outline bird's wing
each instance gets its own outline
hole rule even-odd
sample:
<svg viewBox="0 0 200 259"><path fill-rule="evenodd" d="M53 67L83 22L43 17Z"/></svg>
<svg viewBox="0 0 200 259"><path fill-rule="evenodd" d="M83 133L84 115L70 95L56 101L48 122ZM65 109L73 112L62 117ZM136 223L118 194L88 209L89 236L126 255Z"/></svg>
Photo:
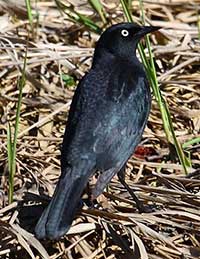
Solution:
<svg viewBox="0 0 200 259"><path fill-rule="evenodd" d="M70 161L69 156L73 157L74 155L74 150L78 149L79 144L80 136L84 137L84 135L83 125L86 121L87 120L82 117L86 117L87 109L86 105L84 104L88 102L88 101L85 95L85 83L89 74L85 74L85 75L80 81L77 87L73 97L69 112L67 123L65 130L62 146L61 153L61 171L63 171Z"/></svg>
<svg viewBox="0 0 200 259"><path fill-rule="evenodd" d="M141 140L142 134L147 121L150 109L151 99L148 83L145 77L137 82L131 82L130 78L121 76L121 81L122 85L127 96L126 97L121 93L119 88L113 92L114 96L113 101L118 102L117 106L113 105L111 109L106 109L107 112L94 133L95 139L94 150L97 154L97 163L102 173L99 178L93 191L93 198L95 198L102 193L104 189L116 173L119 172L133 152L135 148ZM131 89L131 87L135 88L133 92L128 94L127 88ZM139 84L139 88L135 84L133 83ZM134 84L131 86L130 83Z"/></svg>
<svg viewBox="0 0 200 259"><path fill-rule="evenodd" d="M95 141L93 146L94 152L98 154L97 159L98 159L98 163L103 170L107 170L110 168L118 166L122 167L132 153L139 142L146 124L150 108L150 95L149 88L144 76L135 81L133 75L130 75L122 71L122 73L117 73L112 76L112 82L109 83L113 84L109 93L110 97L110 101L105 104L105 111L96 116L101 118L97 126L94 130L93 135Z"/></svg>
<svg viewBox="0 0 200 259"><path fill-rule="evenodd" d="M64 169L68 161L77 161L81 155L89 155L97 160L97 167L101 167L102 170L106 170L114 166L119 162L125 163L140 140L149 110L148 97L144 77L138 78L129 72L123 70L118 65L117 68L112 70L112 73L109 73L109 79L103 76L95 73L90 73L83 78L79 84L74 96L70 111L62 148L61 164Z"/></svg>

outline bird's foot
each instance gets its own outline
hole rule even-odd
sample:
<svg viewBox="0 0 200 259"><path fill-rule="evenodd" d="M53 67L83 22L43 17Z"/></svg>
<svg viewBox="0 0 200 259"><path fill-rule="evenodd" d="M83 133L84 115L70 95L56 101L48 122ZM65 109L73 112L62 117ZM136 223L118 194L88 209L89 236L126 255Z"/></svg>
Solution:
<svg viewBox="0 0 200 259"><path fill-rule="evenodd" d="M150 213L155 212L155 206L151 205L147 205L145 206L141 203L138 205L137 203L137 208L140 214L141 213Z"/></svg>

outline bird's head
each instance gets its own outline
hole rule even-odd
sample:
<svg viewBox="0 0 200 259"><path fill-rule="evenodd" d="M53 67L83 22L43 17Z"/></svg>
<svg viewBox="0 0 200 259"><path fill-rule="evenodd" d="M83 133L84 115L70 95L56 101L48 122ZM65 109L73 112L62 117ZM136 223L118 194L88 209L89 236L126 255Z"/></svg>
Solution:
<svg viewBox="0 0 200 259"><path fill-rule="evenodd" d="M102 52L108 52L114 55L115 56L128 59L132 57L133 53L135 53L137 45L137 44L141 38L145 35L149 33L157 30L161 28L160 27L150 26L140 26L134 23L121 23L112 26L105 30L97 43L95 52L99 54Z"/></svg>

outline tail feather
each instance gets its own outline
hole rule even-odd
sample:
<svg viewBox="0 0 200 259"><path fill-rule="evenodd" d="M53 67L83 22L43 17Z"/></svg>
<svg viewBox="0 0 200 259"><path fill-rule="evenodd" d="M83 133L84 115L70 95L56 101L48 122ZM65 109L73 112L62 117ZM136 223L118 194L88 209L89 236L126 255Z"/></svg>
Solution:
<svg viewBox="0 0 200 259"><path fill-rule="evenodd" d="M42 239L46 238L49 239L57 239L65 234L69 229L72 223L73 219L75 215L80 202L82 193L88 181L90 174L91 170L87 167L81 170L77 171L77 168L67 168L65 174L62 175L57 185L52 199L50 203L43 213L36 226L35 231L37 238Z"/></svg>

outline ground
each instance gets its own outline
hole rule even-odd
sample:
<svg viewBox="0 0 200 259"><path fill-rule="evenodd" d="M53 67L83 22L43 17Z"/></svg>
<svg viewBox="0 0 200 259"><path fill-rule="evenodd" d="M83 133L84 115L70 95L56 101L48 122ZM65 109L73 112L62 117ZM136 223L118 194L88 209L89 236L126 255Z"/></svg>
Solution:
<svg viewBox="0 0 200 259"><path fill-rule="evenodd" d="M176 0L144 1L144 11L146 24L163 27L160 31L150 36L160 90L168 104L175 134L188 160L186 173L178 158L173 142L169 144L164 129L159 108L154 96L151 114L141 144L128 162L126 170L126 181L146 207L150 208L149 212L139 214L131 197L115 177L98 201L98 207L89 208L85 206L74 221L69 233L59 241L39 241L31 234L38 218L53 192L60 173L60 147L72 96L79 80L90 67L92 55L100 30L109 25L126 20L120 2L116 0L108 1L101 1L104 11L101 16L90 3L94 1L31 1L33 21L28 13L24 1L6 1L0 0L0 50L1 54L0 59L0 139L1 143L0 162L0 191L0 258L61 258L78 259L107 258L162 259L200 258L200 175L200 145L200 72L199 68L200 58L200 39L199 0L194 1ZM8 197L10 168L7 149L10 124L12 137L16 128L17 104L19 100L19 79L22 73L27 48L26 81L22 91L22 101L20 110L16 157L16 172L14 176L14 190L13 201L9 204ZM140 23L141 7L138 1L127 1L134 21ZM90 18L89 22L84 17Z"/></svg>

